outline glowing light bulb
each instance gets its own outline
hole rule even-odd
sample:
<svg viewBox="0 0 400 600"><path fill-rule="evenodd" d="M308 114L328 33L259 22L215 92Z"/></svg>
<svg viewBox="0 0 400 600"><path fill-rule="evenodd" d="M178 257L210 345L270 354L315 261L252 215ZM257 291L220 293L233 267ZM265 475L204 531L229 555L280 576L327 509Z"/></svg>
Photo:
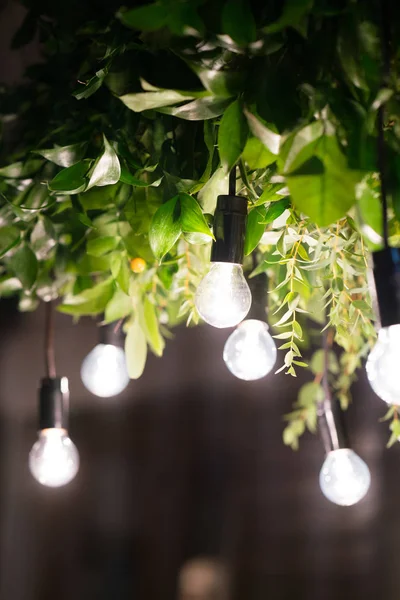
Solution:
<svg viewBox="0 0 400 600"><path fill-rule="evenodd" d="M87 389L94 394L100 397L109 397L114 396L122 392L127 386L130 380L127 370L125 358L125 354L122 348L111 344L99 344L84 358L81 369L81 377L84 384Z"/></svg>
<svg viewBox="0 0 400 600"><path fill-rule="evenodd" d="M78 471L79 467L79 455L76 447L69 437L65 429L55 428L43 430L39 432L39 438L33 446L29 456L29 465L31 473L36 480L43 485L51 487L59 487L67 484L74 478Z"/></svg>
<svg viewBox="0 0 400 600"><path fill-rule="evenodd" d="M276 361L277 353L276 346L268 330L268 326L264 321L250 319L242 322L237 328L229 337L225 344L223 356L225 362L229 370L237 377L244 380L257 380L267 375L273 367Z"/></svg>
<svg viewBox="0 0 400 600"><path fill-rule="evenodd" d="M400 376L398 370L399 366L400 346L400 324L390 326L380 329L378 336L378 340L369 355L366 365L366 370L368 379L373 390L383 400L390 404L400 404Z"/></svg>
<svg viewBox="0 0 400 600"><path fill-rule="evenodd" d="M319 478L321 490L327 499L336 504L344 506L350 506L360 501L367 493L369 489L371 478L369 469L366 463L351 449L344 448L330 451L325 460L321 469Z"/></svg>
<svg viewBox="0 0 400 600"><path fill-rule="evenodd" d="M203 320L215 327L220 328L231 327L236 325L246 317L251 305L251 293L248 285L245 279L241 265L222 262L215 262L208 273L201 282L196 292L195 301L196 307Z"/></svg>

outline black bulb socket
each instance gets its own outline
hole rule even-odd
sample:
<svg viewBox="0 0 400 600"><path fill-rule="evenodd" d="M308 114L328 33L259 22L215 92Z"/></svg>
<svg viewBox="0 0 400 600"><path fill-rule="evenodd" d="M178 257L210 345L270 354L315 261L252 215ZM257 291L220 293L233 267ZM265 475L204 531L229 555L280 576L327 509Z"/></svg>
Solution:
<svg viewBox="0 0 400 600"><path fill-rule="evenodd" d="M252 319L265 322L266 320L267 293L268 279L266 273L261 273L247 280L252 296L252 302L250 310L245 320Z"/></svg>
<svg viewBox="0 0 400 600"><path fill-rule="evenodd" d="M247 199L243 197L234 195L220 195L217 200L217 204L214 217L214 224L213 229L215 240L213 243L211 253L211 262L223 262L235 264L242 264L244 257L244 247L247 217Z"/></svg>
<svg viewBox="0 0 400 600"><path fill-rule="evenodd" d="M65 377L56 377L52 378L42 378L39 393L39 430L42 430L51 428L68 429L69 405L69 392L68 379Z"/></svg>
<svg viewBox="0 0 400 600"><path fill-rule="evenodd" d="M99 342L103 344L112 345L119 347L124 347L124 335L121 327L120 327L118 322L113 322L108 324L102 325L99 328Z"/></svg>
<svg viewBox="0 0 400 600"><path fill-rule="evenodd" d="M372 253L373 275L375 286L375 309L379 317L381 327L386 327L400 323L400 248L386 248Z"/></svg>

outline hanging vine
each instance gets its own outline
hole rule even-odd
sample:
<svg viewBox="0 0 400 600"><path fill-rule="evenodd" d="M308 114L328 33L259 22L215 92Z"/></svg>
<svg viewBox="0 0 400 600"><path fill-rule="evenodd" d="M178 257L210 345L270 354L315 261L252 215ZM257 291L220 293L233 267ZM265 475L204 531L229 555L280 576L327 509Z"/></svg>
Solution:
<svg viewBox="0 0 400 600"><path fill-rule="evenodd" d="M248 277L264 271L269 275L269 320L284 352L279 369L295 377L297 369L310 368L315 380L300 390L298 402L285 430L284 441L295 448L305 427L314 432L320 389L318 355L308 356L314 333L328 327L341 354L332 354L335 394L346 409L355 374L376 337L367 282L368 253L382 245L382 220L377 162L377 111L384 106L388 167L388 231L392 246L400 242L400 120L399 87L395 69L398 47L392 42L390 75L382 85L381 37L376 21L377 2L269 1L260 4L244 0L161 1L122 9L116 1L94 10L91 2L79 3L80 23L73 22L75 0L69 2L67 19L63 6L26 0L27 14L12 43L16 48L39 36L44 60L28 69L26 84L0 92L3 137L0 154L0 295L18 294L20 311L34 310L40 301L59 300L58 310L73 316L104 315L105 323L124 319L130 376L139 378L145 366L147 347L161 357L170 329L181 322L199 323L193 296L208 264L213 214L218 194L227 193L229 169L240 164L237 192L248 198L249 213L245 245L246 256L256 255L257 267L247 258L244 266ZM394 5L392 40L399 39L397 14L400 9ZM397 409L392 410L392 432L397 431Z"/></svg>

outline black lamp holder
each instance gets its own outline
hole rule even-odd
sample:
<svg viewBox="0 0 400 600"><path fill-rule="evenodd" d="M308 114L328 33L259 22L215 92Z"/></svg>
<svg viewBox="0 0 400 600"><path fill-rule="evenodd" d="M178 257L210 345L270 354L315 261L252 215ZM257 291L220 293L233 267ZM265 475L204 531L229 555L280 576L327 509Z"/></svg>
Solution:
<svg viewBox="0 0 400 600"><path fill-rule="evenodd" d="M69 400L69 392L68 379L65 377L56 377L56 370L54 340L54 321L53 304L51 301L46 303L45 308L45 325L44 348L44 356L46 372L46 376L41 381L38 400L38 426L40 430L52 428L68 429Z"/></svg>
<svg viewBox="0 0 400 600"><path fill-rule="evenodd" d="M378 141L377 152L381 189L382 213L382 226L384 249L372 253L372 265L375 288L374 300L375 304L375 311L379 318L381 327L386 327L400 323L400 248L390 248L388 237L388 210L387 193L388 187L386 161L386 152L384 130L385 107L382 103L378 110ZM391 3L387 0L381 0L380 7L383 68L382 75L382 87L388 86L390 82L391 54L391 21L389 11Z"/></svg>
<svg viewBox="0 0 400 600"><path fill-rule="evenodd" d="M225 262L235 264L242 264L244 257L244 245L246 229L247 215L247 199L236 195L235 191L236 185L236 167L233 167L229 179L229 194L218 196L213 228L215 240L213 243L211 253L211 262Z"/></svg>
<svg viewBox="0 0 400 600"><path fill-rule="evenodd" d="M39 391L39 430L42 430L51 428L68 429L69 405L69 392L68 379L65 377L46 377L41 380L41 385Z"/></svg>
<svg viewBox="0 0 400 600"><path fill-rule="evenodd" d="M124 346L124 336L121 326L120 328L121 322L113 322L99 327L99 342L103 344L107 344L122 347Z"/></svg>

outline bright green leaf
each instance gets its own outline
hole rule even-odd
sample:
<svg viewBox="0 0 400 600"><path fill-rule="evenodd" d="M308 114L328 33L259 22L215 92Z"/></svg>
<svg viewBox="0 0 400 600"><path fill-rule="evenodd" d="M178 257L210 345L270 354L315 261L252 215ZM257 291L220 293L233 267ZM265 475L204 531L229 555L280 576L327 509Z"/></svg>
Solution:
<svg viewBox="0 0 400 600"><path fill-rule="evenodd" d="M230 101L229 99L211 96L209 97L199 98L177 107L166 107L155 109L162 113L172 115L186 120L201 121L214 118L223 114Z"/></svg>
<svg viewBox="0 0 400 600"><path fill-rule="evenodd" d="M24 245L19 248L11 258L10 263L11 268L15 275L21 282L25 289L31 289L36 280L38 269L38 262L35 254L28 245Z"/></svg>
<svg viewBox="0 0 400 600"><path fill-rule="evenodd" d="M121 290L117 289L111 299L108 303L105 309L105 323L111 323L117 321L124 318L132 312L132 299Z"/></svg>
<svg viewBox="0 0 400 600"><path fill-rule="evenodd" d="M239 159L245 147L248 134L248 126L238 99L227 108L221 121L218 136L218 147L222 165L226 171L230 171Z"/></svg>
<svg viewBox="0 0 400 600"><path fill-rule="evenodd" d="M120 97L120 100L131 110L135 112L141 112L147 110L156 109L161 107L174 105L194 98L195 97L178 91L170 90L161 90L163 91L151 92L144 92L127 94Z"/></svg>
<svg viewBox="0 0 400 600"><path fill-rule="evenodd" d="M244 111L250 130L254 136L260 140L261 142L272 154L277 155L279 152L281 141L281 136L273 131L258 117L253 114L245 107Z"/></svg>
<svg viewBox="0 0 400 600"><path fill-rule="evenodd" d="M213 234L208 226L204 216L198 203L193 197L182 192L179 196L179 200L181 212L180 219L182 231L188 233L199 233L204 234L212 238Z"/></svg>
<svg viewBox="0 0 400 600"><path fill-rule="evenodd" d="M111 298L114 292L114 285L112 279L108 279L77 295L67 297L64 303L58 306L57 310L64 313L78 316L89 315L95 315L103 312Z"/></svg>
<svg viewBox="0 0 400 600"><path fill-rule="evenodd" d="M142 374L145 367L147 355L147 346L145 334L137 318L136 318L128 328L125 343L125 352L128 374L131 379L138 379Z"/></svg>
<svg viewBox="0 0 400 600"><path fill-rule="evenodd" d="M151 249L158 260L161 260L173 246L181 234L181 223L180 219L181 215L180 206L177 195L159 208L154 215L150 226L149 235Z"/></svg>
<svg viewBox="0 0 400 600"><path fill-rule="evenodd" d="M62 170L53 178L49 184L48 183L50 191L57 193L75 194L84 190L87 182L85 177L92 161L84 160Z"/></svg>
<svg viewBox="0 0 400 600"><path fill-rule="evenodd" d="M4 256L4 255L20 241L20 231L17 227L9 225L11 226L6 226L0 227L0 257Z"/></svg>
<svg viewBox="0 0 400 600"><path fill-rule="evenodd" d="M246 162L250 169L263 169L276 161L276 156L267 149L257 137L252 137L248 139L248 140L244 149L242 157Z"/></svg>
<svg viewBox="0 0 400 600"><path fill-rule="evenodd" d="M146 336L148 342L150 346L154 353L158 356L162 356L165 345L164 340L160 333L158 320L155 307L146 296L144 300L143 307L143 313Z"/></svg>
<svg viewBox="0 0 400 600"><path fill-rule="evenodd" d="M245 243L244 248L244 252L246 256L250 254L256 247L258 245L265 230L265 226L263 222L265 218L265 212L266 212L264 207L256 207L251 210L248 215L246 229Z"/></svg>
<svg viewBox="0 0 400 600"><path fill-rule="evenodd" d="M360 173L347 168L347 162L339 147L335 137L331 136L325 136L315 149L317 157L324 167L323 173L309 174L303 174L301 164L298 170L285 176L291 195L292 201L296 208L310 217L317 224L323 227L329 225L343 217L355 202L355 188L360 179Z"/></svg>
<svg viewBox="0 0 400 600"><path fill-rule="evenodd" d="M50 149L43 149L35 150L34 153L42 156L48 160L62 167L70 167L83 159L84 157L87 144L85 143L80 143L61 147L57 147Z"/></svg>
<svg viewBox="0 0 400 600"><path fill-rule="evenodd" d="M86 246L88 254L94 256L102 256L110 252L115 249L118 245L120 241L118 237L110 236L105 236L103 237L95 238L88 241Z"/></svg>
<svg viewBox="0 0 400 600"><path fill-rule="evenodd" d="M96 162L92 171L87 189L89 189L95 186L104 186L117 183L120 179L121 171L119 160L114 150L104 135L103 134L104 146L104 152Z"/></svg>

